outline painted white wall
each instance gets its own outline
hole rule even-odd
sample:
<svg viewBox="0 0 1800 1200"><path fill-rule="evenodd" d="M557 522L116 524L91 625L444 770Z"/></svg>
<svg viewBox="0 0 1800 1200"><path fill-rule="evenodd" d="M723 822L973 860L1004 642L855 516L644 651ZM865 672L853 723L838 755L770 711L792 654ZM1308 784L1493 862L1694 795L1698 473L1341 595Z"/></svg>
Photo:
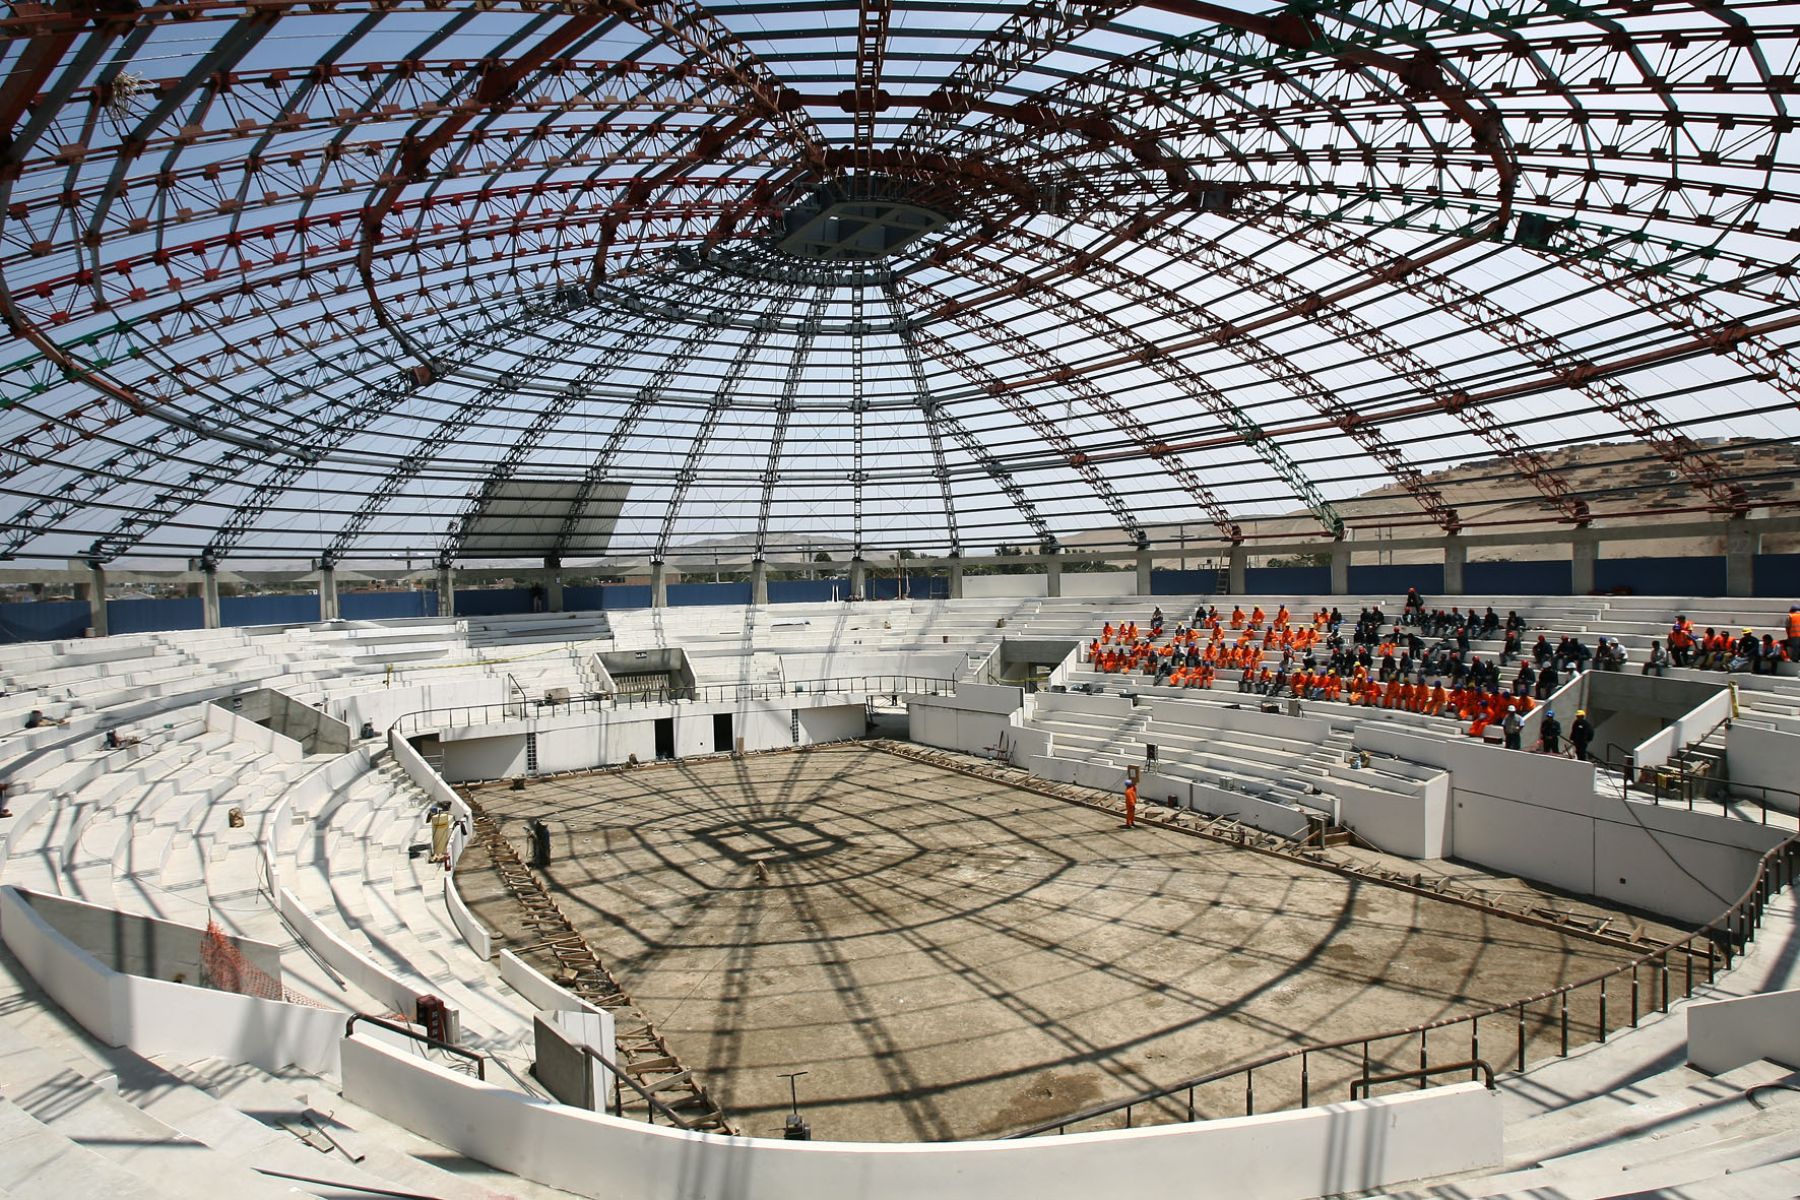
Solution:
<svg viewBox="0 0 1800 1200"><path fill-rule="evenodd" d="M448 871L444 873L443 890L445 903L452 920L467 945L484 961L494 958L491 935L467 907L454 884L454 874Z"/></svg>
<svg viewBox="0 0 1800 1200"><path fill-rule="evenodd" d="M233 740L252 747L283 762L298 762L306 756L299 742L228 710L216 702L204 705L206 728L209 732L224 732Z"/></svg>
<svg viewBox="0 0 1800 1200"><path fill-rule="evenodd" d="M1660 766L1668 762L1675 752L1703 738L1731 714L1732 700L1730 691L1722 690L1672 722L1656 734L1638 744L1632 752L1634 764L1639 768Z"/></svg>
<svg viewBox="0 0 1800 1200"><path fill-rule="evenodd" d="M1591 763L1366 727L1358 731L1358 746L1445 768L1451 777L1450 843L1454 857L1505 872L1692 923L1710 921L1735 900L1752 877L1759 857L1781 839L1773 828L1595 794Z"/></svg>
<svg viewBox="0 0 1800 1200"><path fill-rule="evenodd" d="M415 1012L419 990L344 942L323 925L290 890L284 887L276 892L278 910L311 948L335 970L368 995L389 1006L393 1011L408 1014Z"/></svg>
<svg viewBox="0 0 1800 1200"><path fill-rule="evenodd" d="M1729 777L1735 783L1779 789L1768 796L1771 807L1793 814L1800 800L1793 794L1800 791L1800 774L1794 767L1800 760L1800 735L1740 722L1733 725L1727 737L1726 755Z"/></svg>
<svg viewBox="0 0 1800 1200"><path fill-rule="evenodd" d="M294 1065L311 1072L336 1073L345 1013L114 972L51 927L12 887L0 888L0 936L39 986L93 1036L108 1045L127 1047L142 1055L170 1055L183 1062L209 1058L249 1063L274 1072Z"/></svg>
<svg viewBox="0 0 1800 1200"><path fill-rule="evenodd" d="M496 736L447 738L442 741L442 774L445 779L453 781L498 779L524 773L527 768L526 734L520 733Z"/></svg>
<svg viewBox="0 0 1800 1200"><path fill-rule="evenodd" d="M1229 1120L1000 1142L926 1143L794 1142L685 1132L555 1105L477 1081L377 1043L351 1037L341 1047L344 1098L464 1155L538 1182L601 1200L728 1196L735 1200L920 1200L988 1200L1011 1196L1058 1200L1127 1196L1135 1200L1285 1200L1380 1187L1422 1177L1496 1166L1502 1160L1500 1097L1477 1084L1460 1084L1388 1098Z"/></svg>
<svg viewBox="0 0 1800 1200"><path fill-rule="evenodd" d="M1102 597L1137 596L1136 571L1113 572L1064 572L1061 581L1061 592L1064 597Z"/></svg>
<svg viewBox="0 0 1800 1200"><path fill-rule="evenodd" d="M966 575L964 579L964 597L968 599L1014 597L1044 597L1048 595L1048 575L1039 573L1019 575ZM1063 578L1066 585L1070 577L1066 573Z"/></svg>
<svg viewBox="0 0 1800 1200"><path fill-rule="evenodd" d="M1696 1068L1716 1075L1765 1058L1791 1068L1800 1069L1800 989L1734 998L1716 1002L1696 1002L1687 1007L1688 1063Z"/></svg>
<svg viewBox="0 0 1800 1200"><path fill-rule="evenodd" d="M912 694L907 697L909 739L919 744L976 754L992 754L1004 738L1010 742L1017 730L1015 715L1024 702L1024 690L1018 687L961 682L953 695Z"/></svg>
<svg viewBox="0 0 1800 1200"><path fill-rule="evenodd" d="M1450 853L1450 775L1441 773L1420 783L1417 792L1366 788L1335 778L1327 788L1339 801L1339 823L1386 851L1416 859L1441 859Z"/></svg>
<svg viewBox="0 0 1800 1200"><path fill-rule="evenodd" d="M490 704L504 704L508 698L509 686L504 678L470 676L451 682L359 691L350 693L331 702L354 735L366 720L372 722L377 733L385 734L390 725L402 715L423 710Z"/></svg>

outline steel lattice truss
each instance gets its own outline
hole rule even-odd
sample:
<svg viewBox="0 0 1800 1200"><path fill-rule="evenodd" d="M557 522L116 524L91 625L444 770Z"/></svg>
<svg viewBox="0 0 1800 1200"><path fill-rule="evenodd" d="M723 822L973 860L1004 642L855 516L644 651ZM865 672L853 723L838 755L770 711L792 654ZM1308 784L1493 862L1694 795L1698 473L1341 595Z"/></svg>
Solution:
<svg viewBox="0 0 1800 1200"><path fill-rule="evenodd" d="M1642 478L1664 479L1663 510L1741 514L1790 484L1713 439L1790 442L1800 430L1800 163L1791 104L1800 92L1800 3L1323 1L1278 8L1200 3L698 0L43 0L1 16L0 307L11 337L0 363L0 554L13 557L457 558L470 521L511 484L555 480L589 496L628 485L612 551L676 559L699 541L738 537L753 554L840 544L864 553L1052 545L1078 534L1110 547L1239 540L1274 513L1327 540L1372 525L1446 531L1643 515ZM1569 448L1628 442L1639 470L1586 470ZM572 511L551 555L576 549Z"/></svg>

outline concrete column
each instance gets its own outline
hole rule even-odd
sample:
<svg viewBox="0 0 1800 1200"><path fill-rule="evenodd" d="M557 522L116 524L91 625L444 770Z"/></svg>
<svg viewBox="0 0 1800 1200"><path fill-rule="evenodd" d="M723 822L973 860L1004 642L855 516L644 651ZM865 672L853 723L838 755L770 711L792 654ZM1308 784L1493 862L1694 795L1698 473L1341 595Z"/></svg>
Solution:
<svg viewBox="0 0 1800 1200"><path fill-rule="evenodd" d="M1053 554L1046 559L1047 593L1048 597L1060 597L1062 593L1062 563L1060 557Z"/></svg>
<svg viewBox="0 0 1800 1200"><path fill-rule="evenodd" d="M867 567L866 561L859 556L852 559L849 566L849 588L850 598L854 600L860 600L865 598L866 575Z"/></svg>
<svg viewBox="0 0 1800 1200"><path fill-rule="evenodd" d="M949 579L948 588L950 598L956 599L964 598L964 568L961 558L952 559L949 569Z"/></svg>
<svg viewBox="0 0 1800 1200"><path fill-rule="evenodd" d="M221 624L220 599L216 565L204 566L203 591L203 627L207 629L218 629Z"/></svg>
<svg viewBox="0 0 1800 1200"><path fill-rule="evenodd" d="M325 564L320 566L318 583L320 610L319 617L320 621L333 621L339 618L339 605L334 565Z"/></svg>
<svg viewBox="0 0 1800 1200"><path fill-rule="evenodd" d="M751 604L756 607L766 607L769 603L768 574L766 561L760 557L752 561L750 570Z"/></svg>
<svg viewBox="0 0 1800 1200"><path fill-rule="evenodd" d="M1228 559L1228 593L1234 595L1244 595L1247 590L1247 552L1242 545L1233 545L1230 549Z"/></svg>
<svg viewBox="0 0 1800 1200"><path fill-rule="evenodd" d="M1343 542L1336 542L1331 546L1329 567L1330 591L1333 596L1347 595L1349 591L1349 570L1351 554L1349 545Z"/></svg>
<svg viewBox="0 0 1800 1200"><path fill-rule="evenodd" d="M666 562L654 561L650 564L651 572L651 608L658 609L667 607L667 571Z"/></svg>
<svg viewBox="0 0 1800 1200"><path fill-rule="evenodd" d="M441 564L437 572L437 585L439 617L455 617L455 605L454 568L448 564Z"/></svg>
<svg viewBox="0 0 1800 1200"><path fill-rule="evenodd" d="M1465 595L1464 571L1467 560L1467 546L1457 538L1451 537L1446 541L1444 551L1444 578L1443 589L1446 595Z"/></svg>
<svg viewBox="0 0 1800 1200"><path fill-rule="evenodd" d="M1139 596L1146 596L1152 594L1152 574L1153 564L1151 552L1145 548L1138 551L1136 562L1136 591Z"/></svg>
<svg viewBox="0 0 1800 1200"><path fill-rule="evenodd" d="M96 637L108 636L107 584L105 567L98 562L90 564L91 581L87 586L90 615L89 624Z"/></svg>
<svg viewBox="0 0 1800 1200"><path fill-rule="evenodd" d="M1595 589L1595 571L1599 550L1599 541L1590 535L1578 535L1572 542L1571 583L1571 594L1577 596L1586 595Z"/></svg>
<svg viewBox="0 0 1800 1200"><path fill-rule="evenodd" d="M543 584L545 591L545 612L564 612L564 588L559 562L553 559L546 558Z"/></svg>
<svg viewBox="0 0 1800 1200"><path fill-rule="evenodd" d="M1749 527L1741 517L1728 520L1725 543L1726 555L1726 596L1731 597L1751 597L1754 593L1754 560L1760 549L1761 535Z"/></svg>

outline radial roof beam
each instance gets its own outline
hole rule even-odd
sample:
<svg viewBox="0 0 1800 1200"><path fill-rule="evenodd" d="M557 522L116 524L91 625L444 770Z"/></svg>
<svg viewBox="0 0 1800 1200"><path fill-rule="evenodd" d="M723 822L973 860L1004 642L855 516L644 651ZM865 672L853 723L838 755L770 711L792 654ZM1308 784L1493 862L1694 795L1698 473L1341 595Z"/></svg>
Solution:
<svg viewBox="0 0 1800 1200"><path fill-rule="evenodd" d="M960 556L961 546L953 488L943 446L943 436L947 431L1012 504L1033 531L1041 545L1053 543L1054 536L1045 518L1014 478L944 406L933 394L914 330L914 318L909 315L890 276L882 281L882 292L890 310L908 368L914 399L924 420L933 461L933 471L941 494L951 552Z"/></svg>
<svg viewBox="0 0 1800 1200"><path fill-rule="evenodd" d="M1452 534L1461 527L1460 517L1442 495L1377 427L1365 423L1312 375L1254 336L1232 336L1230 323L1216 318L1205 306L1183 298L1104 256L1083 257L1083 270L1103 277L1123 294L1196 333L1204 334L1300 399L1347 435L1386 469L1437 526ZM1196 372L1155 345L1073 299L1056 284L970 257L960 261L974 261L1015 291L1047 296L1084 328L1145 361L1175 385L1192 394L1276 466L1285 481L1298 484L1297 495L1312 508L1332 538L1343 536L1343 520L1292 460ZM1051 242L1013 232L1003 236L1004 243L1044 267L1055 267L1061 255Z"/></svg>
<svg viewBox="0 0 1800 1200"><path fill-rule="evenodd" d="M1472 402L1456 403L1461 391L1451 379L1392 336L1343 305L1325 301L1292 278L1176 225L1164 225L1145 235L1142 243L1162 249L1175 257L1247 287L1278 305L1308 309L1314 321L1362 350L1416 388L1422 396L1434 400L1522 474L1566 520L1585 524L1589 518L1588 504L1574 495L1566 478L1499 419L1491 407ZM1176 296L1174 310L1184 309Z"/></svg>
<svg viewBox="0 0 1800 1200"><path fill-rule="evenodd" d="M764 559L775 492L780 478L778 469L790 420L797 404L797 394L803 378L808 354L812 346L829 299L829 292L821 287L816 293L796 339L788 370L784 378L781 396L776 405L774 425L771 430L769 450L761 478L761 488L753 557L759 560Z"/></svg>
<svg viewBox="0 0 1800 1200"><path fill-rule="evenodd" d="M230 445L217 460L194 469L185 480L164 485L152 502L127 516L89 547L89 558L107 562L127 552L182 511L207 499L220 489L242 484L244 473L275 459L272 468L257 482L250 496L234 508L207 544L202 557L220 561L301 475L325 461L334 451L437 380L476 356L440 365L438 369L419 366L397 371L379 385L328 398L313 415L322 429L300 454L265 447ZM527 307L523 315L509 320L508 328L532 328L558 321L589 301L562 296Z"/></svg>
<svg viewBox="0 0 1800 1200"><path fill-rule="evenodd" d="M1061 462L1070 467L1085 481L1135 548L1145 545L1148 539L1136 516L1091 455L1081 450L1053 419L1016 392L1013 386L944 338L916 324L912 327L912 338L972 384L999 402L1007 411L1027 425L1055 451ZM985 340L992 340L992 330L977 324L976 333ZM1024 343L1008 343L1007 350L1015 350Z"/></svg>
<svg viewBox="0 0 1800 1200"><path fill-rule="evenodd" d="M1045 277L1033 278L970 254L957 261L976 264L974 269L1009 290L1042 296L1089 331L1148 365L1231 430L1268 465L1318 519L1329 537L1343 536L1343 518L1283 448L1199 372L1152 341L1071 297L1061 284ZM1214 335L1226 325L1200 305L1101 255L1077 253L1078 271L1104 276L1119 293L1192 331ZM1336 421L1345 408L1310 374L1259 342L1228 339L1223 346ZM996 244L1005 246L1047 269L1067 261L1068 248L1022 228L1002 233ZM1414 499L1447 530L1457 525L1456 515L1430 485L1421 485ZM1416 481L1419 473L1401 461L1399 466ZM1386 457L1398 460L1397 449Z"/></svg>
<svg viewBox="0 0 1800 1200"><path fill-rule="evenodd" d="M663 561L688 494L699 474L699 467L722 419L733 403L737 389L755 358L774 331L775 322L769 321L765 327L751 332L745 338L713 390L700 426L692 438L677 474L671 496L665 506L653 553L654 561ZM771 312L793 299L800 289L788 287L771 307Z"/></svg>
<svg viewBox="0 0 1800 1200"><path fill-rule="evenodd" d="M1027 338L997 339L994 324L984 316L965 309L925 286L913 283L910 299L953 323L971 335L1001 346L1032 365L1044 378L1054 380L1121 431L1142 456L1149 458L1208 516L1225 539L1234 543L1242 539L1242 529L1219 499L1169 446L1143 423L1139 417L1088 378ZM1140 546L1147 536L1134 517L1123 525ZM1073 452L1072 464L1080 469L1094 466L1087 456ZM1034 297L1054 303L1066 299L1054 294ZM991 266L976 258L965 259L978 269ZM1017 385L1007 381L1001 385L1009 395ZM1023 299L1030 291L1020 287L1014 294ZM1010 276L1016 283L1021 277Z"/></svg>
<svg viewBox="0 0 1800 1200"><path fill-rule="evenodd" d="M1595 364L1564 346L1558 337L1484 294L1421 262L1385 252L1364 237L1339 230L1307 216L1271 206L1247 216L1250 223L1323 251L1374 277L1405 285L1413 295L1458 315L1532 361L1555 371L1568 387L1580 391L1647 444L1719 511L1739 514L1749 507L1743 487L1731 481L1720 459L1689 438L1626 385L1610 375L1597 373Z"/></svg>
<svg viewBox="0 0 1800 1200"><path fill-rule="evenodd" d="M574 534L586 516L587 509L599 489L614 477L617 459L629 438L638 431L642 419L660 402L675 379L704 346L705 338L701 330L695 328L678 347L658 360L653 371L613 423L601 448L586 470L570 508L558 532L550 557L560 561L568 555ZM771 322L777 309L794 293L785 288L780 297L765 306L762 315Z"/></svg>

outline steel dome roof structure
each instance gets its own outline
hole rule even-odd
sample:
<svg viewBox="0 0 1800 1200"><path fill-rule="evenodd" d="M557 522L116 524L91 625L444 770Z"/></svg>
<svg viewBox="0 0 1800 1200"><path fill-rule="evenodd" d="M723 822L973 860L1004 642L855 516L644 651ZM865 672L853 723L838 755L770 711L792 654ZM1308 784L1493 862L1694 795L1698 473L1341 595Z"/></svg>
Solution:
<svg viewBox="0 0 1800 1200"><path fill-rule="evenodd" d="M563 558L607 552L672 559L702 539L737 538L756 553L829 541L869 553L1046 545L1094 529L1119 548L1154 543L1169 524L1236 541L1249 515L1302 511L1325 538L1344 534L1346 497L1395 484L1408 506L1383 524L1474 530L1526 497L1538 521L1578 524L1635 509L1615 470L1583 472L1560 448L1623 441L1681 485L1680 510L1743 513L1763 485L1711 439L1789 444L1800 430L1795 251L1800 231L1795 124L1800 4L1365 1L1262 5L972 0L569 0L50 0L13 3L3 19L0 305L11 334L0 383L6 557L355 558L472 555ZM1439 482L1457 464L1482 464L1479 490Z"/></svg>

